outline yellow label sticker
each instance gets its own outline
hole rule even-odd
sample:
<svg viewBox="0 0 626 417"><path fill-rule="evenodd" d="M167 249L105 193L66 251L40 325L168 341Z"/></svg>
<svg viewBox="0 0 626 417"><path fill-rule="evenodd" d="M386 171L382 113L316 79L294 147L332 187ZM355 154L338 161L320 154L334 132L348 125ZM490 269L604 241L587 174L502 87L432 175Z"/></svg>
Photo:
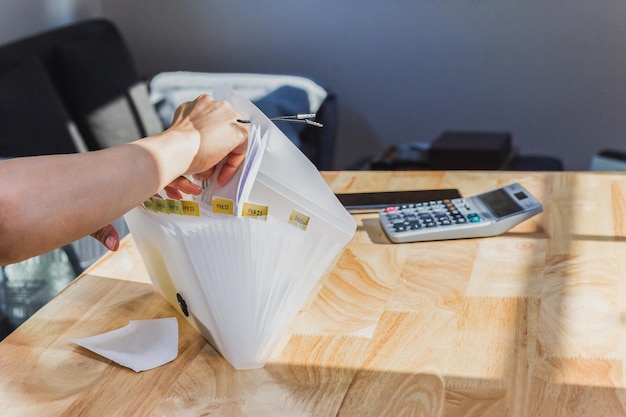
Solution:
<svg viewBox="0 0 626 417"><path fill-rule="evenodd" d="M214 213L225 214L234 214L234 203L232 200L218 197L213 197L212 202L212 210Z"/></svg>
<svg viewBox="0 0 626 417"><path fill-rule="evenodd" d="M143 203L143 206L147 209L152 211L156 211L155 205L151 199L147 200Z"/></svg>
<svg viewBox="0 0 626 417"><path fill-rule="evenodd" d="M289 222L300 228L304 230L307 228L310 218L310 217L296 210L292 210L291 214L289 218Z"/></svg>
<svg viewBox="0 0 626 417"><path fill-rule="evenodd" d="M250 203L243 203L243 210L242 215L252 217L267 217L268 213L268 206Z"/></svg>
<svg viewBox="0 0 626 417"><path fill-rule="evenodd" d="M199 203L194 201L183 200L181 201L182 207L183 215L194 216L200 216L200 212Z"/></svg>
<svg viewBox="0 0 626 417"><path fill-rule="evenodd" d="M171 199L167 199L166 202L167 202L168 212L172 214L176 214L181 215L183 214L183 210L181 201L179 200Z"/></svg>
<svg viewBox="0 0 626 417"><path fill-rule="evenodd" d="M168 213L168 211L167 204L165 200L161 198L153 197L152 200L154 204L155 210L155 211L163 213Z"/></svg>

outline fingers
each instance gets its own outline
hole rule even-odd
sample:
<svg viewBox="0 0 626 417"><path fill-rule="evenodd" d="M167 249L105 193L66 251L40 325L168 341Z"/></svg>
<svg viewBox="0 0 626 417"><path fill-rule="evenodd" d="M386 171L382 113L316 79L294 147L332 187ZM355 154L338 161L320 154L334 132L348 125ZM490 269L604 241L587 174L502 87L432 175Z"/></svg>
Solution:
<svg viewBox="0 0 626 417"><path fill-rule="evenodd" d="M112 224L110 224L89 235L101 242L107 249L112 251L116 251L119 247L120 240L118 232Z"/></svg>
<svg viewBox="0 0 626 417"><path fill-rule="evenodd" d="M223 159L223 164L216 166L220 169L217 175L217 182L222 186L232 179L235 174L246 158L247 150L248 131L246 128L242 128L240 123L237 123L236 127L240 138L239 144L226 155ZM214 166L207 170L200 173L193 174L193 178L200 181L209 179L214 175L216 167Z"/></svg>
<svg viewBox="0 0 626 417"><path fill-rule="evenodd" d="M215 166L205 171L198 173L193 174L193 178L199 181L207 180L211 178L212 177L215 170Z"/></svg>
<svg viewBox="0 0 626 417"><path fill-rule="evenodd" d="M183 197L182 193L189 194L197 195L202 192L202 188L195 184L185 177L182 176L177 178L165 187L166 194L171 198L176 199L182 199Z"/></svg>
<svg viewBox="0 0 626 417"><path fill-rule="evenodd" d="M232 106L229 102L222 100L215 100L210 96L205 94L200 96L193 101L184 103L177 108L172 125L173 128L183 132L195 134L199 133L201 141L196 153L185 174L191 174L195 180L205 180L210 178L214 173L216 167L220 161L225 161L218 175L217 182L223 185L231 179L244 160L247 148L248 126L236 121L243 117ZM173 183L167 193L175 198L180 198L180 193L186 191Z"/></svg>
<svg viewBox="0 0 626 417"><path fill-rule="evenodd" d="M241 146L237 148L233 151L227 156L223 165L217 177L218 184L222 186L226 184L234 175L241 164L245 161L246 155L246 148L243 143Z"/></svg>
<svg viewBox="0 0 626 417"><path fill-rule="evenodd" d="M186 117L191 113L198 102L208 103L214 100L210 95L206 94L201 94L198 98L192 101L184 102L179 106L177 108L174 114L172 124L174 124L182 119Z"/></svg>
<svg viewBox="0 0 626 417"><path fill-rule="evenodd" d="M248 138L248 128L237 121L234 126L237 132L239 139L238 145L227 154L224 159L224 163L217 177L218 183L223 186L232 178L240 166L242 165L246 158Z"/></svg>

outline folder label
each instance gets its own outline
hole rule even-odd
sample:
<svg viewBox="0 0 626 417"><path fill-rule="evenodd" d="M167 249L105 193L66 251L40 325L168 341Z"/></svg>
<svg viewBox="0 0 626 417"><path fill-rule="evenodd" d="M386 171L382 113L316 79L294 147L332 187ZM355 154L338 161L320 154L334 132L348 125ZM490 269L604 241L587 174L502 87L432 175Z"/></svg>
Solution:
<svg viewBox="0 0 626 417"><path fill-rule="evenodd" d="M233 200L217 197L213 197L212 202L212 210L214 213L225 214L230 214L230 215L234 214L234 204Z"/></svg>
<svg viewBox="0 0 626 417"><path fill-rule="evenodd" d="M182 206L182 210L184 215L192 216L196 216L199 217L200 215L199 203L194 201L182 200L181 202Z"/></svg>
<svg viewBox="0 0 626 417"><path fill-rule="evenodd" d="M147 209L151 211L156 212L156 208L154 203L153 203L152 199L147 199L143 204L143 206Z"/></svg>
<svg viewBox="0 0 626 417"><path fill-rule="evenodd" d="M166 202L167 202L168 212L172 214L176 214L181 215L183 214L183 210L181 200L167 199Z"/></svg>
<svg viewBox="0 0 626 417"><path fill-rule="evenodd" d="M291 213L289 220L289 222L300 228L304 230L306 230L307 227L310 219L310 217L305 215L306 214L301 213L294 209Z"/></svg>
<svg viewBox="0 0 626 417"><path fill-rule="evenodd" d="M158 197L153 197L143 202L143 207L148 210L168 214L174 214L190 216L200 216L199 202L184 200L165 199Z"/></svg>
<svg viewBox="0 0 626 417"><path fill-rule="evenodd" d="M268 213L268 206L264 205L255 204L245 202L243 206L242 216L257 217L267 217Z"/></svg>
<svg viewBox="0 0 626 417"><path fill-rule="evenodd" d="M168 210L166 202L164 199L160 198L153 197L152 200L154 204L155 210L158 212L164 213L168 214Z"/></svg>

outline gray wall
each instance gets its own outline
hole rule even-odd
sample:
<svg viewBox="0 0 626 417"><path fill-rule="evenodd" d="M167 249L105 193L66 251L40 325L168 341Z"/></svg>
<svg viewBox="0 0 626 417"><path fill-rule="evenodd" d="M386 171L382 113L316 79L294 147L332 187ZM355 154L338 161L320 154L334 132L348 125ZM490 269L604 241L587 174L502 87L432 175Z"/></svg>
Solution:
<svg viewBox="0 0 626 417"><path fill-rule="evenodd" d="M0 0L0 44L8 42L48 29L60 26L78 20L101 15L100 0Z"/></svg>
<svg viewBox="0 0 626 417"><path fill-rule="evenodd" d="M510 131L522 153L555 155L563 159L568 170L587 170L592 154L605 146L626 149L626 4L623 0L447 0L321 0L305 2L278 0L259 2L236 0L221 1L213 0L19 0L20 8L32 9L28 3L64 3L80 15L101 14L116 22L129 42L141 71L149 76L162 71L177 70L282 73L305 75L316 79L338 94L340 105L340 123L336 166L340 168L366 154L379 152L391 144L413 141L432 141L441 131L450 129ZM9 8L18 8L7 0L0 0L0 17ZM4 23L0 20L0 42L3 35ZM20 24L33 26L27 17Z"/></svg>

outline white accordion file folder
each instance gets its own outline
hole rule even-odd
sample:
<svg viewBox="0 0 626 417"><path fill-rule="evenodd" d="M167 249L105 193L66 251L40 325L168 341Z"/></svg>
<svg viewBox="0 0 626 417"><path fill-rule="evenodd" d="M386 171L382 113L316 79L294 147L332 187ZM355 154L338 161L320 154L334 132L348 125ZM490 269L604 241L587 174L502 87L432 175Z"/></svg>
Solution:
<svg viewBox="0 0 626 417"><path fill-rule="evenodd" d="M336 198L315 167L287 137L252 103L224 86L212 92L215 98L228 100L250 123L247 160L230 183L223 187L210 183L195 201L179 201L155 197L124 215L155 288L197 328L213 347L237 369L253 369L263 367L320 278L354 235L356 228L355 221Z"/></svg>

